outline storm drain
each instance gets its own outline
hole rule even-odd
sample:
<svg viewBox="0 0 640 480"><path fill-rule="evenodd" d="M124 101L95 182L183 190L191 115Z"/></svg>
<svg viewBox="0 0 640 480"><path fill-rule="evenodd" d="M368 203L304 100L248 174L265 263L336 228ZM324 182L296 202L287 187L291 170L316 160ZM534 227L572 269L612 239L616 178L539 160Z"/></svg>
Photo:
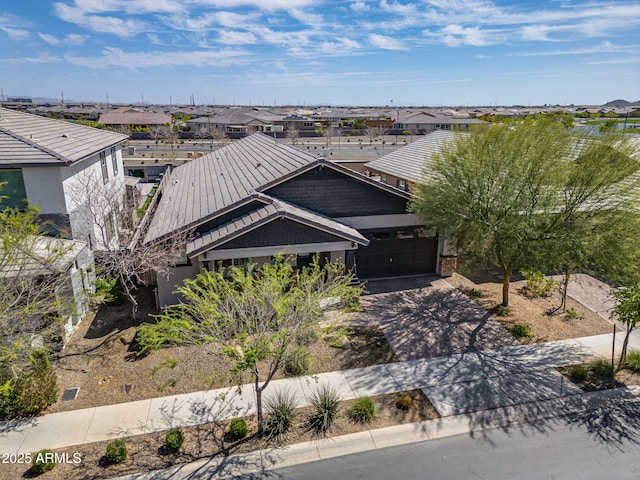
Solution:
<svg viewBox="0 0 640 480"><path fill-rule="evenodd" d="M75 400L77 396L80 389L79 387L72 387L74 388L65 389L62 396L62 401L70 401Z"/></svg>
<svg viewBox="0 0 640 480"><path fill-rule="evenodd" d="M123 389L124 393L129 394L131 392L132 386L131 384L125 384L124 386L123 384Z"/></svg>

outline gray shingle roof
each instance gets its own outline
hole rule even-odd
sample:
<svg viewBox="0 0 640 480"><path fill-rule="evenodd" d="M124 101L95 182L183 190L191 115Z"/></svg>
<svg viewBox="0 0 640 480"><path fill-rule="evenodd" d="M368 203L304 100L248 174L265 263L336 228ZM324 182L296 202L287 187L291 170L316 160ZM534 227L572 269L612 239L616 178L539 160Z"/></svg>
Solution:
<svg viewBox="0 0 640 480"><path fill-rule="evenodd" d="M251 135L174 169L165 180L161 199L144 241L149 242L169 234L173 231L195 225L207 219L217 215L248 200L256 190L263 188L317 162L314 156L260 133Z"/></svg>
<svg viewBox="0 0 640 480"><path fill-rule="evenodd" d="M274 199L265 195L261 195L262 200L271 202L251 212L233 220L195 239L187 245L187 255L193 256L224 243L247 232L279 218L287 218L303 224L355 242L362 245L368 245L369 241L355 229L330 218L296 206L287 202Z"/></svg>
<svg viewBox="0 0 640 480"><path fill-rule="evenodd" d="M118 144L126 140L128 136L108 131L94 128L7 109L0 107L0 166L19 166L49 164L70 164L94 154L104 149Z"/></svg>
<svg viewBox="0 0 640 480"><path fill-rule="evenodd" d="M0 277L30 277L38 275L48 275L66 271L73 262L87 245L82 242L57 238L33 236L27 239L21 247L14 249L7 254L0 249Z"/></svg>
<svg viewBox="0 0 640 480"><path fill-rule="evenodd" d="M423 179L424 174L429 174L428 170L425 170L428 166L429 161L432 155L440 151L441 148L450 142L455 138L456 133L442 130L437 130L428 134L422 138L411 143L384 156L364 164L367 168L416 183Z"/></svg>
<svg viewBox="0 0 640 480"><path fill-rule="evenodd" d="M121 108L102 114L99 119L99 123L107 125L161 125L170 124L172 119L170 115L163 113L150 112L127 108Z"/></svg>

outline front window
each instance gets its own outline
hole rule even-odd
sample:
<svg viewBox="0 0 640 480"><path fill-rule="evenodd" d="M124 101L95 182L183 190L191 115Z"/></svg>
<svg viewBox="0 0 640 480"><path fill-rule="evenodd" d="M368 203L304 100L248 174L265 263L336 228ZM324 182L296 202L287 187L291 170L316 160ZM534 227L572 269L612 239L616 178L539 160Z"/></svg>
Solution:
<svg viewBox="0 0 640 480"><path fill-rule="evenodd" d="M106 159L106 151L103 151L99 153L101 169L102 173L103 184L106 184L108 180L108 173Z"/></svg>
<svg viewBox="0 0 640 480"><path fill-rule="evenodd" d="M116 149L115 147L111 147L110 151L111 155L112 164L114 176L117 176L118 172L118 165L117 160Z"/></svg>
<svg viewBox="0 0 640 480"><path fill-rule="evenodd" d="M3 198L0 201L0 210L7 208L23 209L27 206L26 199L27 195L23 177L22 169L0 169L0 184L4 184L0 190L0 194Z"/></svg>

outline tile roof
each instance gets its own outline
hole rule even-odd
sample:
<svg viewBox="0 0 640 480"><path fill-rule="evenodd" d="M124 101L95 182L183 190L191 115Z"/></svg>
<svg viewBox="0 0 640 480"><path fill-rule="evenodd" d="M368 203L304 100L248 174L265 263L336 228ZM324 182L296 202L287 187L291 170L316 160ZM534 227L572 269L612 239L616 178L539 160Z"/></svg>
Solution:
<svg viewBox="0 0 640 480"><path fill-rule="evenodd" d="M68 122L20 112L0 107L0 165L13 166L39 165L46 164L69 164L83 159L100 151L125 141L128 137L124 135L105 130L98 129Z"/></svg>
<svg viewBox="0 0 640 480"><path fill-rule="evenodd" d="M456 133L450 131L440 130L436 130L413 142L382 157L366 163L365 167L382 173L387 174L416 183L422 179L425 173L428 177L429 172L424 170L428 167L429 161L432 155L440 151L443 146L454 140Z"/></svg>
<svg viewBox="0 0 640 480"><path fill-rule="evenodd" d="M279 218L286 218L366 246L370 242L355 229L330 218L296 206L290 203L263 195L259 195L264 200L270 202L249 213L241 216L195 239L187 245L187 255L193 256L224 243L247 232Z"/></svg>
<svg viewBox="0 0 640 480"><path fill-rule="evenodd" d="M314 156L261 133L255 133L249 136L176 168L165 176L162 196L144 242L148 242L160 238L176 230L192 226L248 201L256 191L314 164L319 161Z"/></svg>
<svg viewBox="0 0 640 480"><path fill-rule="evenodd" d="M122 108L123 109L118 109L102 114L99 119L99 123L107 125L163 125L170 124L172 120L171 115L163 113L148 112L136 109Z"/></svg>

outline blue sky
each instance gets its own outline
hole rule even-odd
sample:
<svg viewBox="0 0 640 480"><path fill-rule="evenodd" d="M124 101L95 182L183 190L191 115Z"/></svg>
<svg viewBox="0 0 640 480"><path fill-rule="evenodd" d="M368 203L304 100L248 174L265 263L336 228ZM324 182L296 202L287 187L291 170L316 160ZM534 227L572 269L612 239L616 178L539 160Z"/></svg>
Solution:
<svg viewBox="0 0 640 480"><path fill-rule="evenodd" d="M486 105L599 104L615 99L640 100L640 3L636 0L609 1L357 0L3 0L0 12L0 84L6 96L26 95L59 98L63 90L65 99L105 101L107 93L111 102L189 103L192 94L197 104L227 103L259 105L316 104L362 105Z"/></svg>

